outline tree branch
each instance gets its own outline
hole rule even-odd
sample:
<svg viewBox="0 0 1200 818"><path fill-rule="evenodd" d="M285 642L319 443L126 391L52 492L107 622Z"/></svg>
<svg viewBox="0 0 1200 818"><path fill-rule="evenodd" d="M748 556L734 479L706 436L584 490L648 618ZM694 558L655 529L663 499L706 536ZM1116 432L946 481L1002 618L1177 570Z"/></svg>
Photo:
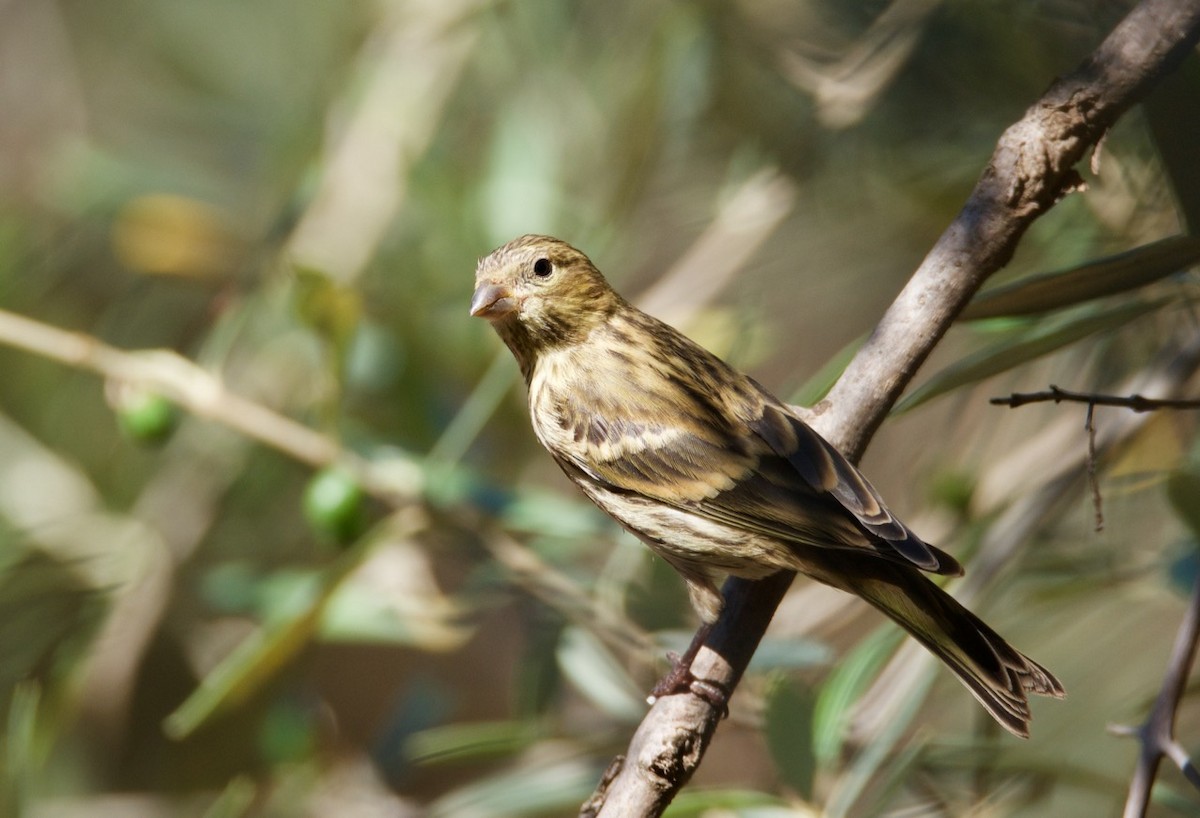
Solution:
<svg viewBox="0 0 1200 818"><path fill-rule="evenodd" d="M1037 402L1067 402L1084 403L1090 406L1108 406L1126 408L1136 412L1146 412L1164 409L1200 409L1200 400L1192 399L1163 399L1147 398L1139 394L1125 396L1094 393L1083 393L1066 390L1052 384L1048 390L1030 393L1014 393L1006 397L990 398L991 405L1002 405L1014 408Z"/></svg>
<svg viewBox="0 0 1200 818"><path fill-rule="evenodd" d="M0 308L0 343L100 375L108 380L144 386L179 404L198 417L212 420L316 468L337 464L374 494L397 505L409 504L421 495L423 476L417 464L396 457L384 470L343 448L336 440L226 388L220 378L173 351L160 349L130 352L109 345L88 334L61 329Z"/></svg>
<svg viewBox="0 0 1200 818"><path fill-rule="evenodd" d="M1151 712L1139 727L1112 726L1109 731L1121 735L1137 736L1141 747L1122 818L1140 818L1145 815L1159 764L1163 756L1170 757L1193 785L1200 789L1200 774L1185 750L1174 738L1174 721L1200 638L1200 576L1193 586L1187 611L1179 629L1162 685Z"/></svg>
<svg viewBox="0 0 1200 818"><path fill-rule="evenodd" d="M1132 11L1077 70L1056 82L1003 136L968 201L910 280L828 396L812 412L812 426L855 461L921 363L987 277L1007 263L1026 229L1066 194L1079 189L1081 180L1074 168L1124 111L1137 102L1160 76L1175 66L1200 39L1200 1L1145 0ZM659 698L636 731L619 772L605 779L584 814L602 816L658 816L699 765L721 715L712 704L690 694ZM758 582L730 579L725 585L726 609L691 666L694 676L732 692L794 575L783 574Z"/></svg>

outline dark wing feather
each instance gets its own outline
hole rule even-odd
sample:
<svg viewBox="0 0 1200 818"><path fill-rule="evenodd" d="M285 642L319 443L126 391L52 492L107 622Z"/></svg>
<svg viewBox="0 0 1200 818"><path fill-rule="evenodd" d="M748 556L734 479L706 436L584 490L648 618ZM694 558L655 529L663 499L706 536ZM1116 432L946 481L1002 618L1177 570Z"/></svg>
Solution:
<svg viewBox="0 0 1200 818"><path fill-rule="evenodd" d="M878 546L890 548L907 561L926 571L945 574L962 574L962 568L953 557L923 541L889 510L876 490L856 468L836 449L790 411L766 395L761 414L749 424L754 433L766 442L775 454L786 459L812 489L827 493L852 515Z"/></svg>

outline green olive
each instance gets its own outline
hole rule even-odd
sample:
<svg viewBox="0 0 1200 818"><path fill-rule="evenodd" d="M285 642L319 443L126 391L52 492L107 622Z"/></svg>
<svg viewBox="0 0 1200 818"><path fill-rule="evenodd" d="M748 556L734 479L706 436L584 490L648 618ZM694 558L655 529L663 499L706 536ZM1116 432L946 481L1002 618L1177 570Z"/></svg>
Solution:
<svg viewBox="0 0 1200 818"><path fill-rule="evenodd" d="M326 468L315 474L306 487L303 500L304 513L310 525L321 536L340 544L347 544L360 535L364 527L364 492L356 480L344 471L336 468Z"/></svg>
<svg viewBox="0 0 1200 818"><path fill-rule="evenodd" d="M168 439L178 423L179 415L175 405L158 393L140 389L124 389L115 407L116 416L121 429L128 438L137 442L150 445L158 445Z"/></svg>

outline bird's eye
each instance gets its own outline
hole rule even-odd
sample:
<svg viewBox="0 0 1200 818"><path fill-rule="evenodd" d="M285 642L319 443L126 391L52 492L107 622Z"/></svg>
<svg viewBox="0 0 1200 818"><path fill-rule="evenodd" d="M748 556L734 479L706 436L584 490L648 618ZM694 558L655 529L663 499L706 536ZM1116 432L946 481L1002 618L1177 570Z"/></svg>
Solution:
<svg viewBox="0 0 1200 818"><path fill-rule="evenodd" d="M536 260L533 266L533 271L536 276L544 278L549 276L553 271L553 265L549 259L543 257Z"/></svg>

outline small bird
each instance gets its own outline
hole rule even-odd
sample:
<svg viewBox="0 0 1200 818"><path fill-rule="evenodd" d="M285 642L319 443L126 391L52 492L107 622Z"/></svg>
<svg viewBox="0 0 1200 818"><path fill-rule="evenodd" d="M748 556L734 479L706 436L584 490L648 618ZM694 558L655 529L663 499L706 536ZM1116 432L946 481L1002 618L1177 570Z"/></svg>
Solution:
<svg viewBox="0 0 1200 818"><path fill-rule="evenodd" d="M724 603L715 581L724 573L755 580L786 569L859 596L897 622L949 667L1001 725L1017 736L1028 737L1030 714L1026 693L1062 698L1064 688L1051 673L1019 652L920 571L958 576L963 570L955 558L920 539L892 513L858 470L779 399L673 328L635 308L614 291L586 255L558 239L528 234L500 247L478 263L470 314L487 319L514 355L525 379L534 433L565 473L593 502L673 566L685 580L693 606L704 623L714 623Z"/></svg>

